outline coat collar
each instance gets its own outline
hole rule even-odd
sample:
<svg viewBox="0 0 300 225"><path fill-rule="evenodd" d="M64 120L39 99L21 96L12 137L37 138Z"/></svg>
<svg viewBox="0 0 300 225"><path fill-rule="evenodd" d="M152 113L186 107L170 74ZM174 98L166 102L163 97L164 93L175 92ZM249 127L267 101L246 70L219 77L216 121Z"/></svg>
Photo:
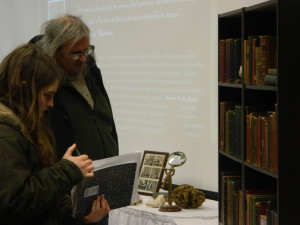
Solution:
<svg viewBox="0 0 300 225"><path fill-rule="evenodd" d="M25 126L23 122L21 120L12 110L1 103L0 104L0 123L5 124L12 127L22 133L28 140L32 142L32 140L30 134L28 130Z"/></svg>

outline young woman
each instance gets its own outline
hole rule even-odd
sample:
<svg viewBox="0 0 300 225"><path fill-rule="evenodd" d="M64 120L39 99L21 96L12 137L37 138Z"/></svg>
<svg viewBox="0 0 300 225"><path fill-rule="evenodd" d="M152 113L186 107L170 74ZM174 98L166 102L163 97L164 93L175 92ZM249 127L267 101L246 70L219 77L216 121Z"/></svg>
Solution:
<svg viewBox="0 0 300 225"><path fill-rule="evenodd" d="M18 47L5 58L0 65L0 183L0 224L21 224L58 225L71 221L71 202L68 196L73 186L77 184L83 177L92 177L94 168L90 159L85 155L75 157L71 155L77 146L74 144L68 148L62 159L56 163L54 148L54 140L49 128L47 120L47 109L53 106L53 97L58 87L60 76L60 72L53 60L45 55L33 45L29 44ZM93 204L90 214L83 218L83 223L92 223L100 221L111 210L103 196L98 196Z"/></svg>

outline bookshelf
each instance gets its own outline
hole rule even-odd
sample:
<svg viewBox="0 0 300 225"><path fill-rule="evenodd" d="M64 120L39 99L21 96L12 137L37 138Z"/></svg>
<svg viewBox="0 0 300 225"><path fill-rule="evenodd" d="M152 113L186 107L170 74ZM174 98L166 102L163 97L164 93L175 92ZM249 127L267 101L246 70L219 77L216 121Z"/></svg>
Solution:
<svg viewBox="0 0 300 225"><path fill-rule="evenodd" d="M219 56L218 91L219 107L219 148L218 152L219 190L219 225L256 225L267 217L267 225L274 225L297 224L300 199L300 165L298 161L300 157L299 145L300 141L300 90L299 62L300 20L300 1L272 0L218 15L219 34L218 36ZM259 195L273 195L269 199L256 201L256 196L250 195L253 190ZM269 36L268 53L265 52L264 38ZM238 38L241 45L236 49L235 43ZM267 75L274 80L269 84L266 78ZM235 106L241 106L241 111L237 112ZM230 180L230 176L239 178Z"/></svg>

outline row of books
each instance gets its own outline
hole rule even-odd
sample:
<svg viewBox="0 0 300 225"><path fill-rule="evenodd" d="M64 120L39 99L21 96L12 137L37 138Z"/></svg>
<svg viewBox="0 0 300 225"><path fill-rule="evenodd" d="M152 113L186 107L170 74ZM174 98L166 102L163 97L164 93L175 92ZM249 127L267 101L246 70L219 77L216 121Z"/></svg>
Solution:
<svg viewBox="0 0 300 225"><path fill-rule="evenodd" d="M270 171L274 173L278 173L277 154L278 156L277 134L278 130L277 123L277 111L269 111L267 112L251 112L246 115L246 161L251 163L257 166L265 169Z"/></svg>
<svg viewBox="0 0 300 225"><path fill-rule="evenodd" d="M233 102L223 101L219 103L219 114L220 112L219 119L220 119L219 124L219 149L238 158L241 158L241 153L242 145L241 141L242 129L242 119L241 117L242 109L240 105L236 105L235 106Z"/></svg>
<svg viewBox="0 0 300 225"><path fill-rule="evenodd" d="M276 74L270 71L276 70L277 65L276 62L276 36L268 35L262 35L260 36L248 36L248 40L243 40L243 49L244 59L243 63L244 67L243 66L244 83L254 85L265 85L265 76L267 75Z"/></svg>
<svg viewBox="0 0 300 225"><path fill-rule="evenodd" d="M244 84L257 85L268 85L272 86L277 85L276 44L276 37L272 35L263 35L259 36L250 36L245 40L241 41L241 38L228 38L219 40L219 82L232 83L242 83L242 73L243 75L243 80ZM243 51L243 57L241 56Z"/></svg>
<svg viewBox="0 0 300 225"><path fill-rule="evenodd" d="M241 175L237 172L221 172L221 182L220 205L220 224L225 225L243 225L243 218L246 225L274 225L278 224L277 201L276 195L273 190L248 190L242 191L242 180Z"/></svg>
<svg viewBox="0 0 300 225"><path fill-rule="evenodd" d="M219 102L219 149L229 154L241 159L242 157L242 138L244 134L242 130L242 126L245 120L245 159L246 161L264 169L268 170L276 174L278 170L277 156L278 154L277 135L278 130L277 125L277 111L260 112L256 112L255 107L251 106L245 106L244 111L245 119L242 115L242 107L233 102L225 101Z"/></svg>
<svg viewBox="0 0 300 225"><path fill-rule="evenodd" d="M219 40L219 82L234 83L241 83L241 79L239 71L240 71L241 61L241 39L239 38L233 39L229 38L227 39L223 39Z"/></svg>

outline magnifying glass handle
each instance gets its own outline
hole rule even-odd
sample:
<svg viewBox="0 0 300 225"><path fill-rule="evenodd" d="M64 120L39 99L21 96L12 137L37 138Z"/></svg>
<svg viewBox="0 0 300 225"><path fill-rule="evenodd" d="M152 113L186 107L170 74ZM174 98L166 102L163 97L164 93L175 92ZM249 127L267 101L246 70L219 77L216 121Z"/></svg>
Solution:
<svg viewBox="0 0 300 225"><path fill-rule="evenodd" d="M173 166L171 169L167 169L165 170L169 170L166 174L166 175L163 180L161 186L161 188L165 188L164 187L168 182L169 181L171 176L173 175L173 170L174 172L173 168Z"/></svg>

